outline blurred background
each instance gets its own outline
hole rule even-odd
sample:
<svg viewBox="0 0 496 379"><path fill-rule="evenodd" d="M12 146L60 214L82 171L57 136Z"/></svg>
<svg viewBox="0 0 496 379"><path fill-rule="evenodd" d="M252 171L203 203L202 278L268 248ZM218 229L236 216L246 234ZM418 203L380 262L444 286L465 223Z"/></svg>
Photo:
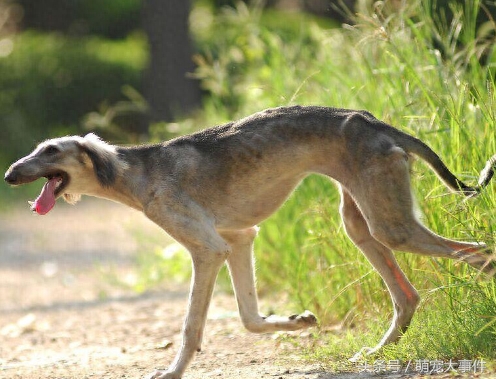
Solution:
<svg viewBox="0 0 496 379"><path fill-rule="evenodd" d="M1 132L0 161L3 166L31 148L36 141L58 135L86 132L96 130L118 142L136 142L150 139L150 123L169 122L185 117L202 108L202 99L212 95L212 88L202 84L198 72L198 56L220 54L212 43L222 31L216 25L216 17L225 12L226 7L247 6L236 1L185 1L165 2L158 0L125 0L113 2L89 1L48 1L44 2L1 0L0 5L0 114ZM325 0L256 3L258 9L286 9L296 13L309 12L332 20L345 19L345 13ZM297 20L296 25L288 28L297 32L303 20ZM353 9L355 1L348 1L346 5ZM281 21L284 15L273 16Z"/></svg>
<svg viewBox="0 0 496 379"><path fill-rule="evenodd" d="M277 0L246 2L222 0L206 0L165 2L158 0L124 0L109 2L89 0L58 1L0 0L0 162L2 167L28 151L37 141L55 136L96 131L104 137L120 143L146 141L154 137L167 138L174 134L189 131L187 126L167 126L162 123L182 120L203 109L206 103L217 103L220 121L246 112L243 102L251 100L246 92L267 91L253 109L288 103L295 91L293 82L305 89L307 82L322 74L321 65L326 65L326 61L312 62L322 51L333 48L324 38L330 29L342 29L343 22L352 25L364 21L356 18L357 11L363 15L378 9L386 23L394 12L405 13L413 21L419 14L400 0L378 2L351 0ZM459 18L465 2L442 0L428 5L437 23L436 28L450 27L454 18ZM453 30L447 47L442 36L433 29L429 45L438 48L443 57L451 59L463 42L463 31ZM476 16L473 31L493 36L494 2L482 1ZM288 71L292 76L276 94L267 79L274 78L274 71L290 69L300 59L309 59L303 69L294 68ZM206 127L214 119L191 125L191 129ZM269 62L276 50L282 62ZM332 91L330 86L322 82L320 92ZM489 46L483 53L484 63L492 52ZM333 75L346 77L348 72L336 71ZM320 100L316 102L341 106L335 102ZM295 45L291 56L287 53L288 45ZM338 50L328 56L340 59Z"/></svg>
<svg viewBox="0 0 496 379"><path fill-rule="evenodd" d="M112 143L125 144L160 141L240 117L268 107L296 104L313 104L362 109L372 112L375 116L425 140L457 175L473 184L485 161L496 152L495 37L496 2L488 0L383 0L273 0L263 1L213 0L128 0L110 1L88 0L0 0L0 166L4 172L11 163L31 150L41 140L57 136L94 132ZM283 292L298 309L311 309L326 323L342 323L347 326L366 325L374 340L383 332L364 320L387 320L392 312L387 292L377 275L344 235L337 210L340 196L328 180L311 176L277 214L263 224L257 245L261 294ZM394 353L395 358L415 352L421 359L431 354L436 357L480 356L494 358L496 334L496 289L491 282L480 282L475 272L460 264L400 254L398 259L425 299L410 336ZM459 239L483 241L494 247L496 225L494 185L473 201L462 203L461 198L449 193L433 174L421 165L415 165L412 173L422 219L438 233ZM167 249L161 239L150 246L149 238L131 230L134 240L147 240L147 246L138 243L138 274L132 285L137 292L170 277L187 278L190 263L177 245ZM0 218L40 190L40 182L15 191L1 182L0 187ZM333 353L346 355L364 342L357 333L357 340ZM4 241L13 231L0 223L0 236ZM443 330L444 340L431 339ZM220 281L229 282L225 272Z"/></svg>

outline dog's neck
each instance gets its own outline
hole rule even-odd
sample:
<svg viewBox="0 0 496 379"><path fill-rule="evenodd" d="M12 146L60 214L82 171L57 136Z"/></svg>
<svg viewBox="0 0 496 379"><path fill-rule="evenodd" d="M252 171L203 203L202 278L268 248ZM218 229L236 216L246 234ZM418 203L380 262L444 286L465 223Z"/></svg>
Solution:
<svg viewBox="0 0 496 379"><path fill-rule="evenodd" d="M115 179L115 182L110 186L106 187L100 186L95 192L90 195L107 199L129 206L139 211L143 211L144 205L144 200L140 190L141 175L137 176L133 173L134 169L126 168L119 172Z"/></svg>
<svg viewBox="0 0 496 379"><path fill-rule="evenodd" d="M117 202L123 204L140 211L143 211L143 204L140 198L133 193L127 191L123 191L122 188L129 188L127 183L129 180L123 177L119 177L116 182L120 182L120 185L107 188L102 188L95 196L103 198Z"/></svg>
<svg viewBox="0 0 496 379"><path fill-rule="evenodd" d="M74 203L79 199L80 195L87 195L106 199L127 205L139 211L143 210L145 200L143 192L145 176L143 170L140 165L134 165L127 162L125 148L119 148L115 147L116 151L102 164L98 161L91 161L87 158L85 172L77 175L77 182L73 182L69 192L65 197L67 202ZM93 177L90 181L83 179ZM102 180L103 176L107 180Z"/></svg>

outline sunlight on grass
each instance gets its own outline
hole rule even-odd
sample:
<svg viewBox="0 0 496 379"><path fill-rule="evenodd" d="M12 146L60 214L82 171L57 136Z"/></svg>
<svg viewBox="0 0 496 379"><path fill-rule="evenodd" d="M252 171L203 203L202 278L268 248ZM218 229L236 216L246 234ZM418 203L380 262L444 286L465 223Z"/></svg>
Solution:
<svg viewBox="0 0 496 379"><path fill-rule="evenodd" d="M478 173L488 158L496 152L495 124L496 120L494 64L481 65L478 59L487 48L487 40L475 31L478 1L453 8L453 21L448 25L433 9L430 0L414 1L400 13L387 13L385 9L376 8L374 13L358 14L356 26L334 27L306 16L291 15L291 22L280 22L289 15L275 12L267 14L243 4L215 15L205 8L196 11L207 16L194 32L201 54L196 57L198 68L195 74L211 96L205 99L204 110L197 118L185 121L186 129L198 123L205 127L249 114L268 107L293 104L315 104L368 110L377 117L427 142L456 174L469 183L476 183ZM326 178L314 176L306 179L281 209L263 224L256 245L258 287L262 294L288 293L293 302L302 308L314 311L322 321L322 330L310 354L327 364L348 358L364 345L373 346L387 329L393 312L389 296L381 279L362 255L345 236L338 213L339 196L333 184ZM494 282L487 280L463 264L408 254L397 254L398 261L421 294L423 300L408 332L399 344L387 347L377 356L389 359L415 359L496 358L496 288ZM493 184L478 197L465 202L459 195L450 194L426 165L415 163L412 171L414 190L419 200L419 211L424 222L435 231L450 238L485 242L494 247L496 191ZM326 325L343 324L339 332L326 333Z"/></svg>

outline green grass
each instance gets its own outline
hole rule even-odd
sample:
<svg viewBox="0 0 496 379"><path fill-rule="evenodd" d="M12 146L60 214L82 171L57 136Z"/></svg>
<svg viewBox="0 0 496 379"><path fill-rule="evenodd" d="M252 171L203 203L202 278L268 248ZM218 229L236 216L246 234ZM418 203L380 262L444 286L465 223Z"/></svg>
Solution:
<svg viewBox="0 0 496 379"><path fill-rule="evenodd" d="M195 33L202 52L196 74L211 96L206 100L202 117L206 126L242 116L267 107L294 104L316 104L369 110L377 117L423 139L435 150L458 176L473 184L486 160L496 152L495 124L496 120L494 65L481 66L476 58L482 50L489 47L475 28L478 6L453 7L453 24L442 23L443 17L432 13L430 1L417 1L400 14L388 14L379 10L375 13L359 15L356 27L334 28L310 18L276 13L265 14L242 5L218 15L211 14ZM375 344L386 330L393 313L389 296L379 276L345 236L338 214L339 195L330 180L315 176L308 178L279 211L262 225L256 245L258 284L261 293L270 297L282 292L288 293L295 308L312 310L321 318L323 327L341 322L346 328L337 334L320 333L309 354L328 366L337 360L341 364L362 346ZM463 264L408 254L397 254L400 264L424 299L409 331L399 344L387 348L377 355L376 359L494 359L496 349L496 285ZM437 232L450 238L485 242L494 247L496 190L493 184L478 198L464 202L462 197L449 193L426 165L415 163L411 172L423 222ZM432 45L434 35L442 48L444 56ZM195 11L205 15L210 10L202 8Z"/></svg>

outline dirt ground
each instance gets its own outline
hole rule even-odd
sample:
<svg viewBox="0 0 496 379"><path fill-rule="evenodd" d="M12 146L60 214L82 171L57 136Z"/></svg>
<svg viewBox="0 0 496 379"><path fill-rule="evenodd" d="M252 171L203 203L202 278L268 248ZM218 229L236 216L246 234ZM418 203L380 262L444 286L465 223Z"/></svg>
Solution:
<svg viewBox="0 0 496 379"><path fill-rule="evenodd" d="M156 368L165 368L172 359L180 342L180 332L187 301L187 288L179 285L138 295L108 277L117 277L123 282L132 281L135 274L135 255L141 247L135 237L137 230L141 240L149 238L163 238L165 245L169 240L160 230L139 213L109 202L86 199L75 207L58 204L52 212L45 216L31 215L26 204L0 217L0 378L57 378L141 378ZM326 379L336 378L340 379L370 377L367 373L332 374L327 372L318 365L311 365L301 360L295 346L278 335L254 335L245 331L239 321L233 296L216 292L209 314L202 352L198 354L183 379L217 378ZM404 374L387 377L413 377Z"/></svg>

